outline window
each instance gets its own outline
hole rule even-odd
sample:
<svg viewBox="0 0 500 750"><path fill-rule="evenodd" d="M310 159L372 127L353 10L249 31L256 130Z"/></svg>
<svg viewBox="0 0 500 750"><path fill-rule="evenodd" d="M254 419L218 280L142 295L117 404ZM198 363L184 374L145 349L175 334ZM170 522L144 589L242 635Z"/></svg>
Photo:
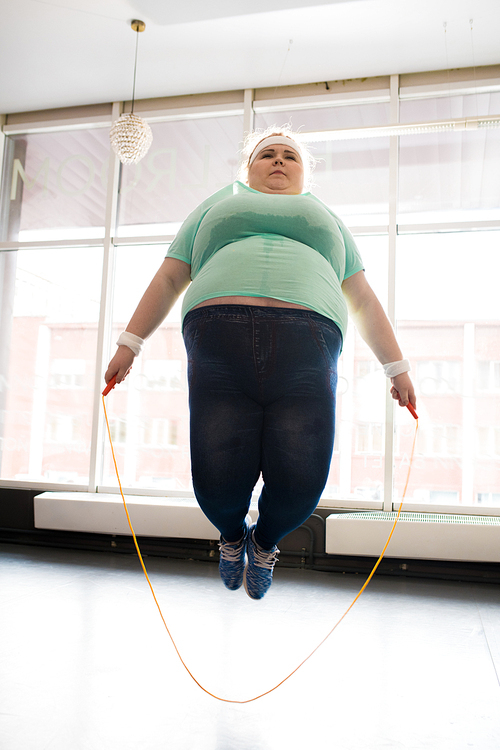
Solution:
<svg viewBox="0 0 500 750"><path fill-rule="evenodd" d="M85 370L86 364L85 360L75 359L54 359L51 364L50 371L49 388L56 388L65 389L76 388L82 388L85 383Z"/></svg>
<svg viewBox="0 0 500 750"><path fill-rule="evenodd" d="M363 424L361 423L357 425L355 450L359 453L375 453L382 454L383 450L383 424Z"/></svg>
<svg viewBox="0 0 500 750"><path fill-rule="evenodd" d="M422 426L419 438L419 447L421 452L429 456L460 456L460 439L461 429L456 425L451 425L439 424L441 425Z"/></svg>
<svg viewBox="0 0 500 750"><path fill-rule="evenodd" d="M368 503L371 502L381 503L383 496L383 487L380 483L379 485L369 486L365 486L355 487L354 492L355 497L364 501Z"/></svg>
<svg viewBox="0 0 500 750"><path fill-rule="evenodd" d="M122 444L116 452L120 473L124 479L124 486L154 490L163 489L188 491L192 489L189 448L189 421L187 391L187 364L181 329L179 301L166 320L147 342L124 384L112 391L108 398L116 418L120 417L126 427L126 433L122 431ZM154 245L143 247L132 246L116 248L115 287L113 313L113 343L125 327L136 305L162 261L168 249L167 245ZM104 443L104 486L114 485L116 481L109 445Z"/></svg>
<svg viewBox="0 0 500 750"><path fill-rule="evenodd" d="M382 495L380 488L383 484L385 459L383 450L385 422L385 390L388 385L382 369L350 321L339 361L339 376L336 407L336 430L333 457L329 476L323 496L326 504L341 500L356 503L369 501L379 507ZM362 255L368 280L383 303L387 300L387 271L388 241L385 235L356 236L356 241ZM358 489L365 486L363 492Z"/></svg>
<svg viewBox="0 0 500 750"><path fill-rule="evenodd" d="M417 98L401 101L400 108L400 123L432 122L469 117L474 117L500 114L500 92L465 94L452 94L448 92L442 96L432 96L428 98Z"/></svg>
<svg viewBox="0 0 500 750"><path fill-rule="evenodd" d="M477 361L477 389L483 391L500 391L500 362L496 361Z"/></svg>
<svg viewBox="0 0 500 750"><path fill-rule="evenodd" d="M67 483L87 490L117 486L106 435L100 429L95 361L105 361L167 251L168 245L184 218L202 200L235 178L244 128L252 117L248 106L243 120L243 101L227 115L199 114L152 122L154 145L140 164L123 166L115 192L108 197L109 128L91 127L16 135L6 138L2 202L0 274L4 281L0 303L0 477L4 482ZM381 136L316 142L312 149L318 160L314 192L353 229L369 280L386 310L395 307L398 338L413 367L420 421L415 467L406 501L431 506L444 505L464 511L499 507L500 403L500 329L497 275L500 241L500 129L479 129L400 136L398 163L394 140ZM181 331L180 302L146 345L125 383L108 395L111 429L124 488L140 492L191 492L186 361ZM414 431L407 410L386 407L387 381L373 354L350 324L340 361L334 453L322 503L380 507L401 493ZM286 123L306 132L369 127L390 123L389 90L374 93L372 83L356 102L347 99L319 106L318 88L311 99L299 91L297 99L272 112L263 97L270 93L256 90L255 127ZM499 90L463 96L457 93L399 101L401 123L425 122L500 113ZM117 227L104 225L108 198L117 204ZM103 259L114 263L111 285L102 285ZM394 455L384 453L395 428Z"/></svg>
<svg viewBox="0 0 500 750"><path fill-rule="evenodd" d="M104 214L106 202L107 165L109 158L109 135L106 128L89 130L63 131L12 136L6 140L6 189L4 199L8 204L8 223L5 232L5 239L24 241L86 239L104 236Z"/></svg>
<svg viewBox="0 0 500 750"><path fill-rule="evenodd" d="M480 492L478 495L478 505L493 506L500 507L500 493L484 492Z"/></svg>
<svg viewBox="0 0 500 750"><path fill-rule="evenodd" d="M481 387L495 384L495 364L500 358L499 338L500 326L494 273L484 273L485 268L494 269L497 263L500 234L494 230L473 234L465 232L402 235L398 237L397 294L399 338L403 349L416 369L420 423L417 450L419 462L418 483L420 487L409 491L415 502L428 502L416 497L432 497L424 492L435 490L437 477L448 485L449 491L457 493L459 506L477 506L479 487L486 491L489 482L492 493L499 486L492 449L494 442L492 429L499 424L500 398ZM405 424L402 416L398 415L399 425ZM474 247L474 259L470 254L471 242ZM476 461L479 442L481 458ZM485 364L485 355L492 359Z"/></svg>
<svg viewBox="0 0 500 750"><path fill-rule="evenodd" d="M163 418L151 418L153 419L144 420L141 426L141 434L140 443L145 446L178 446L178 422Z"/></svg>
<svg viewBox="0 0 500 750"><path fill-rule="evenodd" d="M82 431L82 423L80 418L65 414L61 415L47 414L47 428L46 437L48 442L58 443L65 446L69 443L74 443L81 437Z"/></svg>
<svg viewBox="0 0 500 750"><path fill-rule="evenodd" d="M461 363L454 361L419 361L417 364L417 381L420 392L425 395L435 395L459 393L461 389Z"/></svg>
<svg viewBox="0 0 500 750"><path fill-rule="evenodd" d="M0 359L0 378L4 386L0 392L0 478L5 480L58 481L85 484L89 478L94 381L102 267L102 249L84 247L76 249L54 248L0 253L0 272L9 283L5 288L11 296L11 305L4 302L0 342L9 355Z"/></svg>
<svg viewBox="0 0 500 750"><path fill-rule="evenodd" d="M490 457L500 456L500 427L494 426L485 427L481 426L477 426L477 453L479 456Z"/></svg>
<svg viewBox="0 0 500 750"><path fill-rule="evenodd" d="M144 387L149 390L157 390L161 391L172 390L181 390L184 384L183 375L183 364L182 360L149 360L145 362L143 370L145 381Z"/></svg>
<svg viewBox="0 0 500 750"><path fill-rule="evenodd" d="M496 129L479 129L454 132L438 132L402 137L400 144L399 223L424 224L428 222L458 222L496 220L500 219L500 187L497 177L500 167L500 132ZM400 106L401 122L417 122L455 119L500 113L500 92L486 94L438 97L424 100L403 101Z"/></svg>
<svg viewBox="0 0 500 750"><path fill-rule="evenodd" d="M389 168L389 138L371 138L348 141L325 141L311 144L311 151L318 161L314 176L314 193L339 215L348 226L388 226ZM255 127L266 128L274 124L290 123L293 128L306 131L319 131L389 123L389 105L382 103L373 103L306 110L279 111L255 115Z"/></svg>
<svg viewBox="0 0 500 750"><path fill-rule="evenodd" d="M127 422L123 419L112 417L109 419L111 436L112 442L118 444L125 444L127 439Z"/></svg>
<svg viewBox="0 0 500 750"><path fill-rule="evenodd" d="M127 165L122 168L118 230L118 237L153 235L174 235L185 218L200 202L235 179L238 166L237 156L243 129L243 118L239 116L226 116L156 123L152 123L153 143L146 157L136 165Z"/></svg>

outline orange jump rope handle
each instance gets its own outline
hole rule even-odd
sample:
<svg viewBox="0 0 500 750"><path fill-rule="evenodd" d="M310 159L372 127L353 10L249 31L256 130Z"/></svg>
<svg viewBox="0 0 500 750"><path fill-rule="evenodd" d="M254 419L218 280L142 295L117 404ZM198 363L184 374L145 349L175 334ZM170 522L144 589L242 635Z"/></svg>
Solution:
<svg viewBox="0 0 500 750"><path fill-rule="evenodd" d="M108 383L102 393L102 396L107 396L110 391L115 387L116 383L116 374Z"/></svg>
<svg viewBox="0 0 500 750"><path fill-rule="evenodd" d="M410 402L407 405L407 407L410 412L415 419L418 420L418 416L414 408Z"/></svg>

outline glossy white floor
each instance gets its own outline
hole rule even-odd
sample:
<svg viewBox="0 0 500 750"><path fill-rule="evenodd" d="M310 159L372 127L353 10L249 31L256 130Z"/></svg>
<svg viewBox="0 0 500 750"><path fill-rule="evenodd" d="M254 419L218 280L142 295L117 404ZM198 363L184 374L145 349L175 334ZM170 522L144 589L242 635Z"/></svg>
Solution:
<svg viewBox="0 0 500 750"><path fill-rule="evenodd" d="M223 703L202 692L184 670L165 631L135 556L0 545L0 746L1 750L302 750L306 748L375 749L499 750L500 742L500 588L495 585L377 577L333 635L297 673L270 695L246 704ZM146 563L168 623L189 668L205 687L222 697L243 701L271 688L297 666L333 626L364 582L360 576L278 568L271 591L262 602L250 601L243 590L228 593L220 583L216 565L146 557Z"/></svg>

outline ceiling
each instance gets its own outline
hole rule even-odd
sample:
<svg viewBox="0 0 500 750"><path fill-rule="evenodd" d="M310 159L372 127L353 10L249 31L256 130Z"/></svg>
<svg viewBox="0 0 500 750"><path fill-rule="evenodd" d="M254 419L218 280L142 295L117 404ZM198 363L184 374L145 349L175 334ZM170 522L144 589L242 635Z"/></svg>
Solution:
<svg viewBox="0 0 500 750"><path fill-rule="evenodd" d="M500 64L500 0L336 0L328 3L317 0L253 0L250 9L248 0L41 0L0 0L0 114L131 99L136 36L129 26L132 17L146 21L146 31L139 35L136 98L145 98L342 79Z"/></svg>

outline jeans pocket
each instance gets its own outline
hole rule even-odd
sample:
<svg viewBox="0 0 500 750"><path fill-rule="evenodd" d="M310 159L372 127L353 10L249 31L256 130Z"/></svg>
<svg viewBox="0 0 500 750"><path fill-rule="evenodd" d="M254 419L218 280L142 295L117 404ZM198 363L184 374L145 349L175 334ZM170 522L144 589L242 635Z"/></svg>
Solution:
<svg viewBox="0 0 500 750"><path fill-rule="evenodd" d="M327 380L328 388L333 399L335 400L338 378L338 359L342 345L342 336L340 330L335 325L331 326L315 320L310 320L310 325L312 337L325 363L325 373Z"/></svg>
<svg viewBox="0 0 500 750"><path fill-rule="evenodd" d="M204 327L204 319L194 319L185 323L183 330L183 338L188 360L191 360L194 356L202 335Z"/></svg>
<svg viewBox="0 0 500 750"><path fill-rule="evenodd" d="M312 336L322 355L330 362L336 365L342 346L342 336L340 330L333 322L332 325L324 324L310 317L309 322Z"/></svg>

